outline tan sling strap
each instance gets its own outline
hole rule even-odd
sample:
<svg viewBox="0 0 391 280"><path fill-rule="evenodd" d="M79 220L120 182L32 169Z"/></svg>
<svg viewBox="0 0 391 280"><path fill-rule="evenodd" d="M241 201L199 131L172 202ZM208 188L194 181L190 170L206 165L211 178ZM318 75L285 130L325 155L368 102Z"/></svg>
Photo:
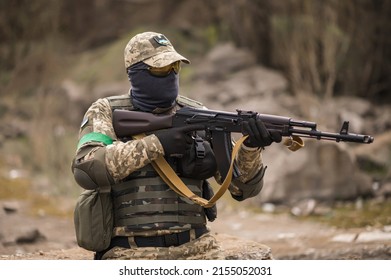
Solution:
<svg viewBox="0 0 391 280"><path fill-rule="evenodd" d="M229 186L232 180L232 176L234 163L235 159L241 145L245 140L249 136L242 136L237 142L234 147L232 151L232 157L229 170L224 182L220 185L219 189L209 201L193 193L183 182L178 176L168 163L163 156L159 156L156 160L151 162L152 165L155 169L159 175L165 182L168 186L178 194L189 199L194 202L206 208L212 207L221 196L225 193ZM144 138L147 135L143 134L140 134L132 137L137 140Z"/></svg>
<svg viewBox="0 0 391 280"><path fill-rule="evenodd" d="M293 152L298 150L304 147L304 141L298 136L294 135L290 137L285 139L283 143L289 150L293 151Z"/></svg>

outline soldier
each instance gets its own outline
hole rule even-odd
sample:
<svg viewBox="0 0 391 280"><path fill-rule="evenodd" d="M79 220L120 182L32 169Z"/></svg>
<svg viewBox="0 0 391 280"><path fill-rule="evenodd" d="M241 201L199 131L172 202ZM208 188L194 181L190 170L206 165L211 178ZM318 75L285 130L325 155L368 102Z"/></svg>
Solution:
<svg viewBox="0 0 391 280"><path fill-rule="evenodd" d="M75 179L80 186L89 191L98 190L110 184L113 221L109 231L110 239L108 244L96 251L94 259L226 259L224 252L207 226L207 219L212 222L216 217L216 208L204 208L179 195L169 188L152 167L150 163L163 155L187 186L195 193L207 199L211 198L211 189L207 179L214 176L219 182L221 179L216 169L216 160L209 142L205 140L201 140L206 152L202 158L195 157L196 149L194 138L199 140L202 133L194 133L195 127L173 128L156 131L139 140L119 139L113 129L112 113L114 109L136 110L158 114L173 114L177 109L185 106L200 107L204 108L202 104L179 94L179 74L181 63L190 63L188 59L178 53L164 35L153 32L145 32L131 38L124 50L125 66L131 86L128 94L100 99L93 103L87 111L81 124L78 147L72 166ZM281 141L281 135L277 133L270 134L261 120L251 122L244 124L245 132L249 136L239 150L235 163L239 176L232 180L229 190L233 198L239 201L256 196L261 191L265 169L261 156L262 149L272 143ZM79 237L81 230L77 228L91 222L82 220L83 214L75 213L76 230ZM92 239L97 236L92 233Z"/></svg>

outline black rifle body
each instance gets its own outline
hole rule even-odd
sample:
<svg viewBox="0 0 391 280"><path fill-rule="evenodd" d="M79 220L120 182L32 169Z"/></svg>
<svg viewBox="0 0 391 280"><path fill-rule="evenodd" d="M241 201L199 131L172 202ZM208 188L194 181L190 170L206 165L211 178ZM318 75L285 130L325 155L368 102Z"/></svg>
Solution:
<svg viewBox="0 0 391 280"><path fill-rule="evenodd" d="M296 136L321 140L329 140L362 143L368 144L374 142L374 137L367 135L355 134L349 133L349 122L345 121L339 133L324 132L317 130L317 124L313 122L296 120L291 118L277 115L260 114L256 112L237 110L237 113L185 107L178 110L175 114L165 115L160 115L137 111L119 110L114 110L113 115L113 124L116 135L120 138L129 138L134 135L172 127L178 127L195 124L204 126L205 135L205 139L211 142L215 154L217 159L219 172L224 178L228 170L231 157L232 144L231 133L243 133L243 123L248 122L250 118L262 120L268 130L278 130L284 137ZM239 176L236 172L233 176Z"/></svg>

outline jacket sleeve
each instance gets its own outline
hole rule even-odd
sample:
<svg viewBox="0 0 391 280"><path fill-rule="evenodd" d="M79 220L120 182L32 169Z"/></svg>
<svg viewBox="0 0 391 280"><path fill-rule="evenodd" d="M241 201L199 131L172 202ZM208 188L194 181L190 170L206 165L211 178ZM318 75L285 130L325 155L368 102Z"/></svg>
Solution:
<svg viewBox="0 0 391 280"><path fill-rule="evenodd" d="M261 148L249 148L243 145L242 145L237 155L235 163L239 172L239 176L233 180L229 189L233 198L239 201L255 196L259 194L263 186L263 179L266 169L263 165L262 161Z"/></svg>
<svg viewBox="0 0 391 280"><path fill-rule="evenodd" d="M111 108L107 99L99 99L91 105L85 114L79 133L79 142L72 166L76 181L84 188L91 189L101 185L99 177L104 171L110 182L117 182L125 178L136 170L143 167L165 152L157 137L153 135L148 136L140 140L134 140L123 142L117 139L112 123L112 113ZM76 173L83 175L76 178Z"/></svg>

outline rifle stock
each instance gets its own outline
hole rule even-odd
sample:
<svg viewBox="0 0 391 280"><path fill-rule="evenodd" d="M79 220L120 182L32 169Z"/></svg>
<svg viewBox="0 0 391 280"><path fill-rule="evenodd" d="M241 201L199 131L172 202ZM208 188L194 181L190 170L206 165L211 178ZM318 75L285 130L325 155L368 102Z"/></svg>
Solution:
<svg viewBox="0 0 391 280"><path fill-rule="evenodd" d="M141 133L145 133L166 128L172 127L173 115L156 115L148 113L138 111L118 110L114 110L113 115L113 124L114 130L118 138L130 137Z"/></svg>

